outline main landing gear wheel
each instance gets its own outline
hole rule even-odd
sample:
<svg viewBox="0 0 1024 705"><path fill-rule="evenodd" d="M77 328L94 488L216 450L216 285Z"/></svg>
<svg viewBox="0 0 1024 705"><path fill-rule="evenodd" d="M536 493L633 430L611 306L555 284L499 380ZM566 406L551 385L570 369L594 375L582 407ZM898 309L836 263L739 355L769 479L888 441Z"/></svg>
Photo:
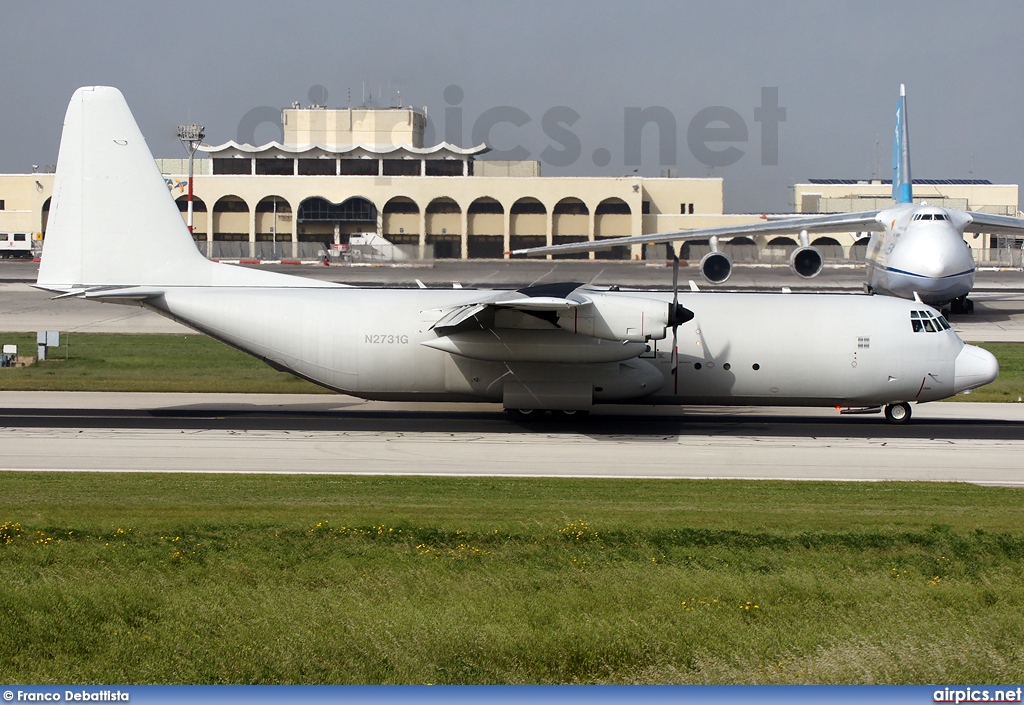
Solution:
<svg viewBox="0 0 1024 705"><path fill-rule="evenodd" d="M516 422L535 422L539 421L544 417L545 411L534 409L515 409L509 408L505 410L512 420Z"/></svg>
<svg viewBox="0 0 1024 705"><path fill-rule="evenodd" d="M586 419L589 413L587 410L557 410L552 412L553 419L556 421L573 422L580 422Z"/></svg>
<svg viewBox="0 0 1024 705"><path fill-rule="evenodd" d="M911 408L908 403L903 402L885 406L885 417L889 423L900 425L905 424L911 419Z"/></svg>

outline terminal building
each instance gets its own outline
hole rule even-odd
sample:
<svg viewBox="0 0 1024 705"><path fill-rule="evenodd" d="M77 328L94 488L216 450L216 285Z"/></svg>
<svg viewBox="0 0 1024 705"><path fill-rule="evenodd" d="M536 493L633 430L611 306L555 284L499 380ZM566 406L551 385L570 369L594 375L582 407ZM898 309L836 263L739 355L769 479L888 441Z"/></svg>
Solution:
<svg viewBox="0 0 1024 705"><path fill-rule="evenodd" d="M193 236L200 251L215 259L301 260L360 253L348 244L372 239L394 250L394 259L503 258L511 249L682 230L763 222L761 214L724 214L722 178L576 177L543 177L540 162L489 160L489 146L423 145L426 113L410 108L330 108L295 106L282 112L283 143L203 145L194 164ZM0 237L39 246L44 236L53 182L53 173L0 175ZM892 203L887 182L823 179L793 186L796 212L829 212L876 209ZM1017 215L1017 186L978 181L915 181L915 196L931 204ZM797 242L791 237L736 238L721 248L737 262L785 262ZM862 259L867 234L850 233L812 239L828 260ZM170 191L185 218L188 163L186 159L156 159ZM621 259L664 258L664 248L630 247L572 256ZM1007 243L988 235L969 240L979 261ZM685 245L683 257L696 258L708 250L705 243Z"/></svg>
<svg viewBox="0 0 1024 705"><path fill-rule="evenodd" d="M313 256L326 245L343 247L353 235L375 234L415 258L502 258L510 249L740 222L756 218L723 215L722 180L636 177L544 177L539 162L486 160L487 145L464 148L449 144L423 146L424 114L409 108L335 110L298 107L282 111L283 142L254 146L231 142L203 149L209 157L199 160L195 182L194 236L211 257L233 256L267 258L274 252L296 258ZM183 210L185 160L161 160L161 167L173 182L172 191ZM597 257L631 258L635 254L622 248Z"/></svg>

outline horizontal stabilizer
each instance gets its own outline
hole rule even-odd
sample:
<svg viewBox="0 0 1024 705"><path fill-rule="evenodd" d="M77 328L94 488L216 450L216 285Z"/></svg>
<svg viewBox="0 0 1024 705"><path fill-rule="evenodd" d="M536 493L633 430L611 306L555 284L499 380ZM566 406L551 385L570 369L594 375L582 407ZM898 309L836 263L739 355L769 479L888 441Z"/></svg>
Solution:
<svg viewBox="0 0 1024 705"><path fill-rule="evenodd" d="M103 299L133 299L142 300L162 295L166 292L163 288L141 287L125 287L102 286L98 287L73 288L66 290L56 296L52 297L51 300L58 300L68 298L83 298L92 300ZM38 288L45 289L45 287L34 285Z"/></svg>

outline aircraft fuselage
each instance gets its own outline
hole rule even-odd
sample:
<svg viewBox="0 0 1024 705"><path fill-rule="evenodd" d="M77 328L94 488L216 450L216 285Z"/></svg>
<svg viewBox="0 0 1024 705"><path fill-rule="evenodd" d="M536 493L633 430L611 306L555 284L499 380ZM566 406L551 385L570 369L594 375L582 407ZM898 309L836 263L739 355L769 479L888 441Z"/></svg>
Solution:
<svg viewBox="0 0 1024 705"><path fill-rule="evenodd" d="M915 293L926 303L939 306L967 296L973 287L975 275L975 265L973 255L963 237L964 213L931 206L902 204L882 211L876 218L885 228L871 236L866 256L868 287L875 292L912 299Z"/></svg>
<svg viewBox="0 0 1024 705"><path fill-rule="evenodd" d="M327 387L367 399L438 401L506 401L512 393L520 407L536 391L556 400L546 407L540 398L535 408L558 408L558 395L600 403L861 406L941 399L958 391L958 356L968 348L951 329L940 327L936 313L919 303L895 298L835 295L683 293L679 302L696 315L678 329L678 381L672 373L671 334L648 342L649 349L623 347L622 359L610 359L605 347L595 362L579 362L592 353L594 339L520 311L499 312L493 327L470 326L461 340L477 339L460 354L435 348L446 337L431 328L444 310L478 300L479 290L438 290L168 287L162 296L148 300L146 305L270 363ZM671 302L668 292L617 292L616 296ZM911 321L927 311L934 321L929 330ZM991 359L991 377L997 368Z"/></svg>

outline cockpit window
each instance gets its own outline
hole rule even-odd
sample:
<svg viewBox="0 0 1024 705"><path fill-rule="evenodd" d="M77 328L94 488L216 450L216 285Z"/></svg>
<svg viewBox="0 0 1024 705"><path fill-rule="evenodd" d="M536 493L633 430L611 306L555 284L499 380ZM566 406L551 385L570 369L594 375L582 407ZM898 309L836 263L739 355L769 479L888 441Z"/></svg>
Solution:
<svg viewBox="0 0 1024 705"><path fill-rule="evenodd" d="M950 330L951 326L941 315L937 316L933 313L929 311L920 310L918 311L911 311L911 322L913 332L940 332L944 330Z"/></svg>

